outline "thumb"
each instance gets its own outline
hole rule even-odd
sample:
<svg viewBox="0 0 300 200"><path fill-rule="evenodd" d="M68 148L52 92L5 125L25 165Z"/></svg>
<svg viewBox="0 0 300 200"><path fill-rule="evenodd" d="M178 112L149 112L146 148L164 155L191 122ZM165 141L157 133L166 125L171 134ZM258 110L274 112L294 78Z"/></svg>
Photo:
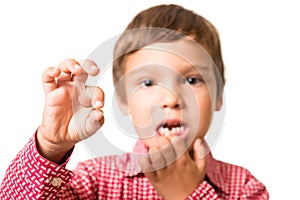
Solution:
<svg viewBox="0 0 300 200"><path fill-rule="evenodd" d="M194 153L194 161L195 161L198 168L202 170L203 169L205 168L206 162L206 157L207 153L204 143L203 145L203 140L202 140L198 138L197 138L194 143L193 147Z"/></svg>

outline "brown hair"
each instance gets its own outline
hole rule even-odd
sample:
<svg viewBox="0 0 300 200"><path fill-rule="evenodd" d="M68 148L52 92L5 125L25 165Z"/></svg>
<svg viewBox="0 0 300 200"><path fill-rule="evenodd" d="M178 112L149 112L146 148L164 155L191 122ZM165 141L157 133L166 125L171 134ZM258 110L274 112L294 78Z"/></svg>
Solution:
<svg viewBox="0 0 300 200"><path fill-rule="evenodd" d="M207 20L201 16L180 6L171 4L172 5L161 5L149 8L139 13L129 24L117 42L114 50L113 73L114 84L115 86L124 73L124 64L128 55L148 45L159 42L169 42L177 40L185 36L188 36L192 38L204 47L216 65L222 78L223 82L225 82L224 73L224 68L219 37L218 33L214 26ZM132 31L130 30L138 30L139 31Z"/></svg>

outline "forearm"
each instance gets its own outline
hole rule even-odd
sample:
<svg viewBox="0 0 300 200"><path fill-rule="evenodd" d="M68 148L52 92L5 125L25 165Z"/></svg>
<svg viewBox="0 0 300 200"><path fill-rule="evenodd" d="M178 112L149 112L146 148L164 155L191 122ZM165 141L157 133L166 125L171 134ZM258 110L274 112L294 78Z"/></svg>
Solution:
<svg viewBox="0 0 300 200"><path fill-rule="evenodd" d="M67 161L61 165L58 165L44 158L38 154L35 143L35 136L30 139L30 141L25 146L17 155L10 165L1 184L0 195L0 199L8 200L9 199L45 199L51 197L59 197L59 194L67 195L75 198L75 196L71 190L67 187L72 177L72 172L64 168L67 162Z"/></svg>

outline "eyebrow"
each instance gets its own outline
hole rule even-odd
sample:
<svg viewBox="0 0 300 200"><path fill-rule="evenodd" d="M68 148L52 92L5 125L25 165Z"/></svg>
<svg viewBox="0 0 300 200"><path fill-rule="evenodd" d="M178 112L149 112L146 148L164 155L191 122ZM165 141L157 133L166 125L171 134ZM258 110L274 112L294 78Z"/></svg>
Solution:
<svg viewBox="0 0 300 200"><path fill-rule="evenodd" d="M160 66L152 65L143 65L138 69L134 69L129 71L124 75L126 76L130 75L131 76L135 76L141 74L147 73L149 72L153 72L153 69L152 69L147 66L153 66L158 67Z"/></svg>
<svg viewBox="0 0 300 200"><path fill-rule="evenodd" d="M185 66L181 67L185 69L180 73L187 73L197 70L197 72L200 72L198 73L205 71L209 71L209 67L208 66L200 65L196 65L190 64L188 65L183 65Z"/></svg>
<svg viewBox="0 0 300 200"><path fill-rule="evenodd" d="M127 74L133 75L141 73L146 73L150 71L151 70L152 72L152 69L148 69L150 68L145 66L147 65L143 66L139 66L142 68L136 69L131 70L126 73ZM150 65L153 66L157 66L155 65Z"/></svg>

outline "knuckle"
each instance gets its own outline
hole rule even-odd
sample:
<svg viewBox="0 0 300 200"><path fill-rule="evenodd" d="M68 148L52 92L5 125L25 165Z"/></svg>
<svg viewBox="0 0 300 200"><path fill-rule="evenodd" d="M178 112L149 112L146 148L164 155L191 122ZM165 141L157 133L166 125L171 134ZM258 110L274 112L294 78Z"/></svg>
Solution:
<svg viewBox="0 0 300 200"><path fill-rule="evenodd" d="M80 64L74 59L66 59L62 61L59 65L60 69L61 68L69 66L75 66L73 65Z"/></svg>
<svg viewBox="0 0 300 200"><path fill-rule="evenodd" d="M79 63L83 66L88 66L86 65L91 66L93 65L96 66L96 64L93 60L87 59L82 59L84 60L80 60Z"/></svg>

